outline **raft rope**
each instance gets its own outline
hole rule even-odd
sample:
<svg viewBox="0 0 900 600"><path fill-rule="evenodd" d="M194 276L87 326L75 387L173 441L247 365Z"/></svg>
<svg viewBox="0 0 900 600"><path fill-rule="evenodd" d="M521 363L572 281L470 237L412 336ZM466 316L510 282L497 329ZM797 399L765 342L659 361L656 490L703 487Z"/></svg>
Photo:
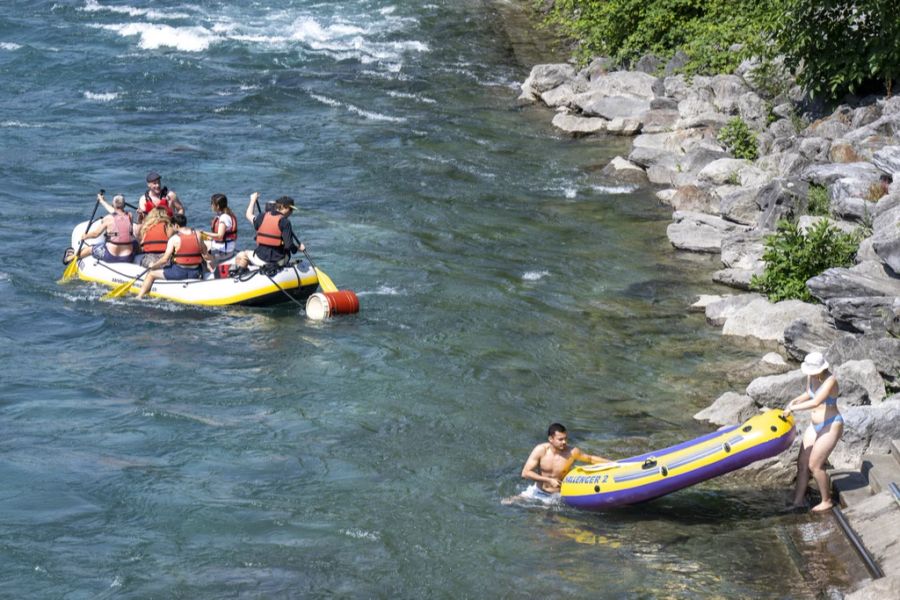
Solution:
<svg viewBox="0 0 900 600"><path fill-rule="evenodd" d="M213 280L201 279L191 280L171 280L157 279L154 284L184 285L184 286L202 283ZM133 276L124 273L112 267L108 263L101 261L95 259L97 264L105 268L115 274L126 279L133 279ZM250 280L253 277L262 272L262 268L256 270L252 270L233 279L243 282ZM301 261L289 263L283 268L291 267L297 278L298 288L301 284L302 280L296 267ZM270 276L266 274L273 284L295 302L298 302L292 297ZM143 276L139 276L135 281L136 283L143 280Z"/></svg>

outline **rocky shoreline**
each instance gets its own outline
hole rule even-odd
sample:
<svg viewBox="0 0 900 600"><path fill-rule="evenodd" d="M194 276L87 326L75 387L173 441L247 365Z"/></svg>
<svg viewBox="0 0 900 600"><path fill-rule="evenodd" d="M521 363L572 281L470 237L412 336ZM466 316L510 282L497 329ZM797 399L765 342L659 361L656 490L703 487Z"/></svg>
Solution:
<svg viewBox="0 0 900 600"><path fill-rule="evenodd" d="M900 98L869 98L854 105L842 105L824 115L804 113L811 102L790 79L782 77L777 96L765 93L772 82L758 75L762 66L747 60L733 74L688 78L674 73L680 65L678 56L664 66L650 56L637 63L635 70L617 70L608 59L599 58L581 70L568 63L536 65L522 86L521 103L542 103L556 111L552 125L571 135L633 135L631 154L614 158L603 170L604 177L636 184L660 186L656 197L674 210L667 234L676 250L720 254L723 268L712 274L712 280L736 289L734 295L701 297L691 309L705 311L707 321L741 343L753 342L769 350L753 368L755 377L745 389L727 390L694 418L718 425L736 424L765 407L782 407L806 385L797 364L808 351L824 352L841 385L840 409L846 422L843 438L829 459L836 470L860 470L867 455L890 453L891 441L900 439L900 253ZM750 290L750 278L763 272L764 240L783 218L794 218L803 231L825 218L845 232L862 228L864 237L851 268L832 268L806 282L818 305L791 299L774 303ZM873 549L888 576L858 593L900 598L900 551L891 539L880 555ZM754 134L758 159L736 159L719 140L720 130L738 116ZM793 479L799 439L792 450L755 466L757 478L783 485ZM829 216L809 216L810 190L827 189ZM875 526L883 531L900 531L900 517L886 510L884 520ZM801 431L809 421L808 411L796 414ZM882 175L894 176L889 188L883 183Z"/></svg>

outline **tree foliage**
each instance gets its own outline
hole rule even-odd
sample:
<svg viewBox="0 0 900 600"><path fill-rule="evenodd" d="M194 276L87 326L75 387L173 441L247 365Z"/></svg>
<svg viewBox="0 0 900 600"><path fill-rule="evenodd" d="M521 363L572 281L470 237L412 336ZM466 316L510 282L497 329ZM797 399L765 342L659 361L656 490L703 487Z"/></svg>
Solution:
<svg viewBox="0 0 900 600"><path fill-rule="evenodd" d="M826 219L822 219L804 234L795 222L784 220L778 223L776 232L766 237L763 258L765 268L762 275L755 275L751 280L751 289L762 292L773 302L789 299L797 299L809 302L816 301L805 284L809 279L833 267L851 266L859 245L859 235L843 233Z"/></svg>
<svg viewBox="0 0 900 600"><path fill-rule="evenodd" d="M900 68L900 9L896 0L787 0L781 10L768 15L778 51L785 55L788 64L797 75L800 83L812 93L835 98L847 92L855 92L868 81L881 80L890 94L892 81L897 75Z"/></svg>

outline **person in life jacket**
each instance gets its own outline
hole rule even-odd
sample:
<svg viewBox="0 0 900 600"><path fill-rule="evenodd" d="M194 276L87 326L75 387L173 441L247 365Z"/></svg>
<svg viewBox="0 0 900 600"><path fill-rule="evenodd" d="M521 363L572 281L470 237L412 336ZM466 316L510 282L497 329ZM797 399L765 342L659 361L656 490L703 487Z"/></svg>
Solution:
<svg viewBox="0 0 900 600"><path fill-rule="evenodd" d="M147 189L143 195L139 198L138 205L138 222L141 223L147 214L154 208L160 207L164 208L170 218L177 214L184 214L184 208L176 193L161 185L161 176L156 172L152 171L146 175Z"/></svg>
<svg viewBox="0 0 900 600"><path fill-rule="evenodd" d="M187 226L187 218L182 214L176 214L172 220L177 229L169 239L164 255L149 266L138 298L142 299L151 289L155 280L159 279L170 280L181 280L200 279L202 275L201 266L204 261L211 268L212 258L203 243L198 232Z"/></svg>
<svg viewBox="0 0 900 600"><path fill-rule="evenodd" d="M150 211L139 228L138 238L139 242L139 252L141 252L140 264L146 268L162 257L167 247L168 241L175 229L164 208L159 207Z"/></svg>
<svg viewBox="0 0 900 600"><path fill-rule="evenodd" d="M96 259L111 263L121 263L132 262L136 246L133 234L131 214L125 211L125 197L120 194L115 196L112 205L106 202L103 194L98 194L98 202L102 204L109 214L100 219L90 230L82 235L80 240L84 241L97 238L101 235L106 234L106 243L99 243L93 246L84 244L78 258L83 258L92 254ZM74 258L74 249L71 254L67 253L64 262L69 263Z"/></svg>
<svg viewBox="0 0 900 600"><path fill-rule="evenodd" d="M238 230L236 217L229 207L227 198L223 193L212 194L210 206L215 215L212 221L210 232L201 232L201 236L206 240L207 247L216 261L221 262L232 257L235 253Z"/></svg>
<svg viewBox="0 0 900 600"><path fill-rule="evenodd" d="M294 200L286 195L275 200L273 208L255 215L255 208L258 204L259 192L254 192L251 196L245 215L255 228L257 246L254 251L243 251L238 254L235 260L235 265L241 270L247 268L251 264L260 267L270 265L282 265L286 264L292 252L305 251L305 245L296 239L289 218L294 209ZM294 243L299 242L299 246Z"/></svg>

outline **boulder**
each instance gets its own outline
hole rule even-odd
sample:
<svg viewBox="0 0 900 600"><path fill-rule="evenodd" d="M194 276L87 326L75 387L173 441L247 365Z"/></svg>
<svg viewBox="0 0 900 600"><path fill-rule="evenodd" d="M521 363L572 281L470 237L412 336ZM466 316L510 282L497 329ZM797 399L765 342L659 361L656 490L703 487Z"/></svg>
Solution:
<svg viewBox="0 0 900 600"><path fill-rule="evenodd" d="M606 75L615 69L615 61L609 57L597 57L592 60L590 64L579 72L579 76L589 81L595 81L598 77Z"/></svg>
<svg viewBox="0 0 900 600"><path fill-rule="evenodd" d="M537 100L542 93L559 86L575 78L576 74L573 66L568 64L547 64L535 65L532 69L528 77L521 86L523 92L519 99L528 100Z"/></svg>
<svg viewBox="0 0 900 600"><path fill-rule="evenodd" d="M839 385L840 406L864 406L881 404L887 396L884 381L879 374L873 361L866 359L861 360L850 360L834 368L834 373Z"/></svg>
<svg viewBox="0 0 900 600"><path fill-rule="evenodd" d="M758 409L754 401L751 397L733 392L726 392L714 401L712 405L692 416L695 420L708 422L718 426L732 425L741 423L757 413Z"/></svg>
<svg viewBox="0 0 900 600"><path fill-rule="evenodd" d="M800 362L809 352L826 352L833 342L841 335L830 322L828 313L824 308L817 306L819 311L793 321L784 329L784 346L790 356Z"/></svg>
<svg viewBox="0 0 900 600"><path fill-rule="evenodd" d="M763 269L761 267L757 269L726 268L714 272L712 276L712 281L737 289L747 291L751 289L752 277L762 275Z"/></svg>
<svg viewBox="0 0 900 600"><path fill-rule="evenodd" d="M763 299L761 295L753 293L725 296L708 304L705 309L706 321L712 325L719 326L723 325L729 317L752 302Z"/></svg>
<svg viewBox="0 0 900 600"><path fill-rule="evenodd" d="M886 138L888 139L896 137L900 134L900 113L894 113L890 114L886 114L869 124L848 132L844 137L848 141L852 143L864 141L868 138Z"/></svg>
<svg viewBox="0 0 900 600"><path fill-rule="evenodd" d="M796 300L785 300L773 304L765 299L758 299L743 307L727 318L723 326L723 335L729 335L750 337L764 341L774 341L784 344L784 331L795 320L804 318L812 320L824 309L820 306L816 306Z"/></svg>
<svg viewBox="0 0 900 600"><path fill-rule="evenodd" d="M760 269L765 266L762 260L764 249L764 239L763 232L757 229L737 232L723 237L721 251L721 262L727 267L749 270Z"/></svg>
<svg viewBox="0 0 900 600"><path fill-rule="evenodd" d="M896 192L893 191L893 187L896 186L900 187L900 182L896 182L891 185L892 191L887 195L882 197L876 201L871 213L872 217L876 219L883 214L900 206L900 189ZM897 219L900 220L900 213L894 213Z"/></svg>
<svg viewBox="0 0 900 600"><path fill-rule="evenodd" d="M698 296L696 301L689 306L689 310L696 312L705 312L706 307L725 298L732 297L729 295L702 294Z"/></svg>
<svg viewBox="0 0 900 600"><path fill-rule="evenodd" d="M873 244L873 237L871 236L861 241L855 257L855 262L858 264L867 261L879 261L880 259L876 253L875 255Z"/></svg>
<svg viewBox="0 0 900 600"><path fill-rule="evenodd" d="M665 189L659 190L654 194L661 204L672 206L672 200L677 192L677 188L669 188Z"/></svg>
<svg viewBox="0 0 900 600"><path fill-rule="evenodd" d="M835 325L839 329L853 333L863 333L873 336L884 336L897 327L896 323L900 318L900 300L896 297L883 296L879 297L863 297L831 298L826 303L826 308Z"/></svg>
<svg viewBox="0 0 900 600"><path fill-rule="evenodd" d="M894 227L892 232L890 228L882 227L872 240L872 245L875 253L883 263L890 267L894 274L900 274L900 228Z"/></svg>
<svg viewBox="0 0 900 600"><path fill-rule="evenodd" d="M708 164L699 171L698 178L702 181L715 185L724 185L730 183L736 183L740 181L739 173L741 169L747 167L751 164L744 159L726 158L720 158Z"/></svg>
<svg viewBox="0 0 900 600"><path fill-rule="evenodd" d="M608 96L595 89L575 95L571 100L571 104L576 107L586 116L601 117L608 120L616 118L637 118L650 109L649 100L627 96Z"/></svg>
<svg viewBox="0 0 900 600"><path fill-rule="evenodd" d="M777 151L773 148L770 154L762 156L756 161L756 166L763 170L774 174L779 177L794 177L809 165L809 160L798 152L791 152Z"/></svg>
<svg viewBox="0 0 900 600"><path fill-rule="evenodd" d="M872 161L875 166L882 171L891 174L900 172L900 146L895 145L893 146L886 146L873 153Z"/></svg>
<svg viewBox="0 0 900 600"><path fill-rule="evenodd" d="M850 124L850 129L857 129L863 127L872 123L882 116L882 112L881 107L876 104L859 107L853 111L853 113Z"/></svg>
<svg viewBox="0 0 900 600"><path fill-rule="evenodd" d="M561 85L546 91L540 94L540 98L543 103L550 107L569 107L573 106L574 98L579 94L584 92L587 86L587 82L583 80L578 79L571 82L566 82Z"/></svg>
<svg viewBox="0 0 900 600"><path fill-rule="evenodd" d="M590 90L606 97L621 96L644 100L648 103L657 96L663 95L665 85L656 77L645 73L625 71L616 71L605 74L598 74L590 79Z"/></svg>
<svg viewBox="0 0 900 600"><path fill-rule="evenodd" d="M826 118L812 123L806 130L809 135L824 138L828 140L834 140L842 138L850 131L850 127L848 123L830 118Z"/></svg>
<svg viewBox="0 0 900 600"><path fill-rule="evenodd" d="M895 541L885 529L892 531L900 530L900 516L889 514L894 505L888 491L880 493L880 504L874 506L874 514L861 513L864 509L868 509L871 505L867 503L863 506L855 506L848 509L855 523L862 521L865 525L854 525L855 529L869 528L873 530L872 535L878 538L887 538L886 542L881 542L887 546L883 553L884 559L878 561L884 566L885 560L889 560L897 553L892 549ZM892 571L885 569L889 574L882 578L874 580L867 580L863 586L843 596L844 600L888 600L900 598L900 574L894 574L900 566L894 558ZM865 541L864 545L868 548L874 547L873 541ZM892 524L885 528L887 522Z"/></svg>
<svg viewBox="0 0 900 600"><path fill-rule="evenodd" d="M744 93L738 98L737 109L742 120L748 124L748 126L757 131L761 131L765 129L767 125L768 113L768 104L755 92L750 91Z"/></svg>
<svg viewBox="0 0 900 600"><path fill-rule="evenodd" d="M598 133L602 133L606 129L608 122L606 119L595 117L584 117L565 112L559 112L553 118L552 125L565 132L577 137L587 135Z"/></svg>
<svg viewBox="0 0 900 600"><path fill-rule="evenodd" d="M710 82L710 87L713 93L713 104L717 110L729 115L738 114L740 101L742 96L750 91L743 79L735 75L715 75Z"/></svg>
<svg viewBox="0 0 900 600"><path fill-rule="evenodd" d="M641 185L647 183L647 176L645 171L639 166L619 156L615 156L601 171L602 174L618 181Z"/></svg>
<svg viewBox="0 0 900 600"><path fill-rule="evenodd" d="M687 84L683 75L672 75L664 78L663 81L664 95L673 99L678 102L687 98L690 93L693 93L690 86Z"/></svg>
<svg viewBox="0 0 900 600"><path fill-rule="evenodd" d="M767 185L760 189L756 199L757 206L762 211L757 220L757 227L764 230L774 230L779 219L791 217L805 209L808 192L808 184L798 179L776 179Z"/></svg>
<svg viewBox="0 0 900 600"><path fill-rule="evenodd" d="M637 134L641 131L643 124L640 118L628 117L616 117L611 119L607 125L607 132L615 135L632 136Z"/></svg>
<svg viewBox="0 0 900 600"><path fill-rule="evenodd" d="M664 61L660 58L652 54L648 54L641 57L632 67L634 71L650 74L654 74L660 71L664 66Z"/></svg>
<svg viewBox="0 0 900 600"><path fill-rule="evenodd" d="M834 342L826 353L826 357L830 364L839 365L850 360L856 360L869 359L875 364L878 371L885 380L897 383L897 379L900 374L900 339L893 337L876 337L844 333Z"/></svg>
<svg viewBox="0 0 900 600"><path fill-rule="evenodd" d="M809 137L801 140L799 148L800 154L811 162L824 162L829 160L829 153L832 145L830 141L824 138L818 137Z"/></svg>
<svg viewBox="0 0 900 600"><path fill-rule="evenodd" d="M746 388L746 392L759 406L778 407L784 408L789 401L802 393L806 386L806 375L797 369L781 374L761 377L753 380Z"/></svg>
<svg viewBox="0 0 900 600"><path fill-rule="evenodd" d="M767 130L774 138L778 139L780 138L788 140L788 144L792 144L797 133L796 127L790 119L778 119L770 124L767 128Z"/></svg>
<svg viewBox="0 0 900 600"><path fill-rule="evenodd" d="M835 199L831 199L829 205L832 213L837 216L847 219L862 223L871 219L871 211L875 205L871 202L857 197L845 197Z"/></svg>
<svg viewBox="0 0 900 600"><path fill-rule="evenodd" d="M824 164L811 165L803 171L801 178L809 182L824 186L829 186L841 179L845 178L861 180L878 180L881 173L875 166L867 162L853 162L855 163Z"/></svg>
<svg viewBox="0 0 900 600"><path fill-rule="evenodd" d="M721 218L701 213L685 211L676 211L673 215L673 222L667 227L667 234L672 245L679 249L697 252L716 253L720 251L722 238L726 235L740 229L740 227Z"/></svg>
<svg viewBox="0 0 900 600"><path fill-rule="evenodd" d="M641 131L648 133L653 133L671 131L679 118L677 110L670 109L654 108L651 102L651 109L639 116L639 118L643 124Z"/></svg>
<svg viewBox="0 0 900 600"><path fill-rule="evenodd" d="M836 469L860 469L863 455L872 454L887 454L890 450L891 439L900 439L900 399L896 396L876 406L850 406L840 409L845 422L842 438L828 459Z"/></svg>
<svg viewBox="0 0 900 600"><path fill-rule="evenodd" d="M876 263L864 262L850 268L835 268L829 269L807 281L807 286L811 294L823 303L832 298L861 297L894 296L900 295L900 279L894 278L887 274L882 266Z"/></svg>
<svg viewBox="0 0 900 600"><path fill-rule="evenodd" d="M723 218L744 225L751 226L756 224L760 215L760 211L757 201L757 197L762 187L729 186L727 193L723 188L717 192L720 196L719 211Z"/></svg>
<svg viewBox="0 0 900 600"><path fill-rule="evenodd" d="M832 163L853 163L862 162L863 159L852 144L843 140L839 140L832 143L829 149L828 157Z"/></svg>
<svg viewBox="0 0 900 600"><path fill-rule="evenodd" d="M879 183L879 176L872 175L844 177L839 178L830 185L829 194L832 200L839 200L845 198L867 198L871 197L873 190Z"/></svg>
<svg viewBox="0 0 900 600"><path fill-rule="evenodd" d="M681 50L677 50L671 59L666 64L664 70L664 74L668 76L672 75L684 67L690 60L687 54Z"/></svg>
<svg viewBox="0 0 900 600"><path fill-rule="evenodd" d="M682 211L699 212L715 215L719 213L719 200L717 196L711 193L708 189L699 187L695 185L685 185L677 188L669 203L675 211Z"/></svg>
<svg viewBox="0 0 900 600"><path fill-rule="evenodd" d="M821 222L826 221L832 227L844 233L853 233L858 229L858 225L847 221L835 219L824 216L817 216L803 215L797 221L798 227L803 234L807 234L809 230L813 228Z"/></svg>

